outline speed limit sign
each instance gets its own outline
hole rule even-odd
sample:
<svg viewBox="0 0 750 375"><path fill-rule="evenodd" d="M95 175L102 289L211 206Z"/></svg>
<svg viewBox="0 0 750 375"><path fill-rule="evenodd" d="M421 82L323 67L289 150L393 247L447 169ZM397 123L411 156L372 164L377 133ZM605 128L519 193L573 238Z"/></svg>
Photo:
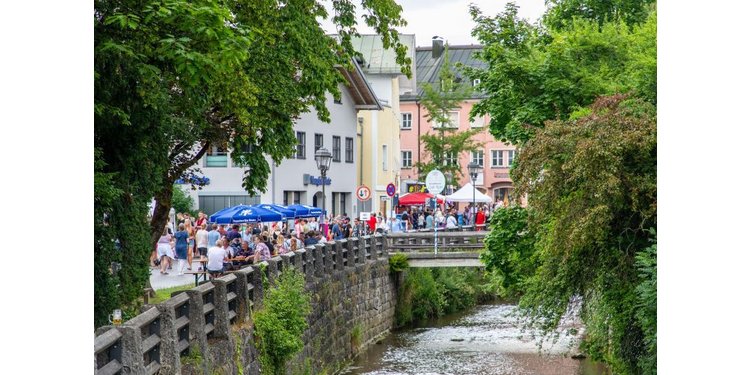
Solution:
<svg viewBox="0 0 750 375"><path fill-rule="evenodd" d="M370 199L371 193L370 189L366 186L362 185L357 188L356 193L357 199L361 201L366 201Z"/></svg>

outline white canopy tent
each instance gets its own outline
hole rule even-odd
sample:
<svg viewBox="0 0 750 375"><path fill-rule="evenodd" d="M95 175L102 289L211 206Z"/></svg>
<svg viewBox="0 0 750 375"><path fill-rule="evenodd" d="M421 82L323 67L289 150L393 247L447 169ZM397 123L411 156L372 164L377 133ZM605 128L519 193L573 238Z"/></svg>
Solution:
<svg viewBox="0 0 750 375"><path fill-rule="evenodd" d="M475 201L478 203L492 203L492 198L480 192L473 187L471 183L467 183L467 184L453 194L445 197L448 201L457 202L471 202Z"/></svg>

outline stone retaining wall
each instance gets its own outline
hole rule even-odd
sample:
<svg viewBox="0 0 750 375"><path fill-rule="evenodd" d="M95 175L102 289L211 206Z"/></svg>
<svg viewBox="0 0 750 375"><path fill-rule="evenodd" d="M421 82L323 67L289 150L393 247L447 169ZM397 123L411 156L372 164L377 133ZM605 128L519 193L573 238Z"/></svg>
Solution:
<svg viewBox="0 0 750 375"><path fill-rule="evenodd" d="M316 245L268 260L265 272L257 264L183 292L178 292L170 299L147 309L140 315L118 327L110 326L101 327L95 332L95 374L261 374L255 343L250 312L262 307L263 293L262 272L266 273L271 286L281 272L294 268L303 272L306 279L306 288L312 294L312 312L308 317L309 329L303 334L304 349L288 366L288 374L308 374L333 373L360 351L388 332L392 326L395 308L396 288L389 272L386 243L380 234Z"/></svg>

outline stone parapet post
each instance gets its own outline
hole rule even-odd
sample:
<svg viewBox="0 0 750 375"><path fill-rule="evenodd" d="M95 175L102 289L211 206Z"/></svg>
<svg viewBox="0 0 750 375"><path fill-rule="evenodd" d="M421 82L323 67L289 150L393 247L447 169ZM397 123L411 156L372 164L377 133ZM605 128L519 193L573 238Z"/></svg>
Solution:
<svg viewBox="0 0 750 375"><path fill-rule="evenodd" d="M235 275L227 275L226 277L211 280L211 282L214 286L213 298L214 310L214 325L213 338L227 339L230 334L229 312L227 296L227 290L228 278L236 279Z"/></svg>
<svg viewBox="0 0 750 375"><path fill-rule="evenodd" d="M345 266L344 265L345 261L344 256L343 241L336 241L334 244L333 248L333 252L335 255L335 269L339 271L343 270Z"/></svg>
<svg viewBox="0 0 750 375"><path fill-rule="evenodd" d="M236 277L236 290L238 291L237 310L237 323L243 323L248 318L251 304L253 303L249 294L249 290L248 286L252 287L252 275L253 271L252 267L246 267L241 269L234 274Z"/></svg>
<svg viewBox="0 0 750 375"><path fill-rule="evenodd" d="M203 300L203 295L205 291L211 290L215 289L212 283L204 283L190 290L185 291L189 297L190 311L189 317L190 323L190 334L191 340L190 345L197 345L200 350L205 353L207 352L207 336L205 332L206 326L205 317L203 309L204 305Z"/></svg>
<svg viewBox="0 0 750 375"><path fill-rule="evenodd" d="M334 242L326 242L323 249L324 267L324 272L329 275L333 273L334 269L335 259L335 254L333 248Z"/></svg>
<svg viewBox="0 0 750 375"><path fill-rule="evenodd" d="M256 264L251 266L253 271L252 272L253 294L253 310L256 311L261 308L262 304L263 296L263 285L262 281L263 277L261 267Z"/></svg>
<svg viewBox="0 0 750 375"><path fill-rule="evenodd" d="M266 273L269 281L269 285L273 286L276 285L276 280L278 276L279 272L278 268L278 264L280 260L277 256L268 260L267 262Z"/></svg>
<svg viewBox="0 0 750 375"><path fill-rule="evenodd" d="M314 266L314 275L318 278L322 278L325 272L325 267L323 263L323 245L319 244L315 244L313 248Z"/></svg>
<svg viewBox="0 0 750 375"><path fill-rule="evenodd" d="M356 264L356 250L355 250L358 239L356 238L351 238L346 241L347 252L347 267L351 267L353 268Z"/></svg>
<svg viewBox="0 0 750 375"><path fill-rule="evenodd" d="M146 371L143 362L142 347L141 332L137 327L125 325L119 326L103 326L96 330L96 335L100 335L112 329L116 329L122 335L120 339L120 362L122 366L121 374L145 375Z"/></svg>
<svg viewBox="0 0 750 375"><path fill-rule="evenodd" d="M160 350L160 361L161 367L165 373L178 373L181 366L179 351L177 345L179 341L176 324L175 306L179 299L171 298L155 306L161 315L160 337L161 335Z"/></svg>

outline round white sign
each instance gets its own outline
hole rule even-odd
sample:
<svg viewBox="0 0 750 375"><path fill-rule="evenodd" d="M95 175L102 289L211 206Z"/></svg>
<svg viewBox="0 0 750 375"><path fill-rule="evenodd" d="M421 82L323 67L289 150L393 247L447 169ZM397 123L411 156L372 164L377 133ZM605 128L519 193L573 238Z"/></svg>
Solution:
<svg viewBox="0 0 750 375"><path fill-rule="evenodd" d="M431 194L440 194L444 189L446 185L446 179L443 173L436 169L429 172L426 177L425 182L427 188Z"/></svg>

